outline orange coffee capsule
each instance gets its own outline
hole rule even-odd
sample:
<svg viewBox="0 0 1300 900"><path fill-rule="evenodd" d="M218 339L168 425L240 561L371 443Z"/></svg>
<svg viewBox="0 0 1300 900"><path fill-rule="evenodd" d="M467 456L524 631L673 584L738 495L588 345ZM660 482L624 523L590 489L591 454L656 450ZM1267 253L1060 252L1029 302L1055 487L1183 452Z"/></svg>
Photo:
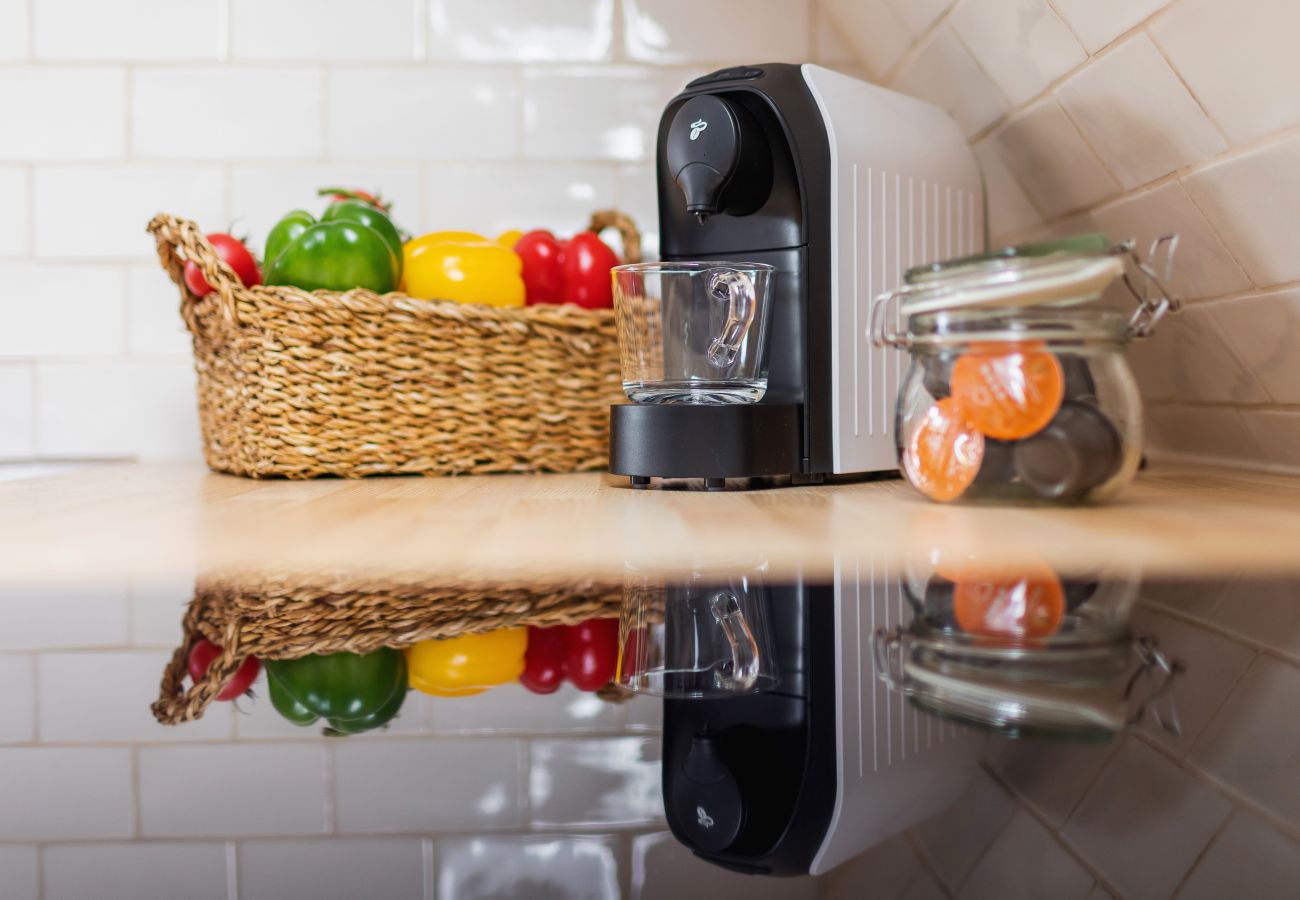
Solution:
<svg viewBox="0 0 1300 900"><path fill-rule="evenodd" d="M984 439L980 432L965 421L961 410L953 398L944 398L929 409L912 435L903 454L903 466L910 482L929 498L945 502L960 496L977 476L983 457Z"/></svg>
<svg viewBox="0 0 1300 900"><path fill-rule="evenodd" d="M953 612L958 626L967 633L989 637L1020 639L1044 638L1053 635L1060 626L1066 606L1063 587L1054 572L1046 569L1036 569L1013 574L994 574L963 577L956 581L953 591Z"/></svg>
<svg viewBox="0 0 1300 900"><path fill-rule="evenodd" d="M968 421L984 435L1002 440L1015 440L1033 435L1048 425L1058 410L1064 397L1064 376L1060 363L1052 353L1032 346L1017 346L1013 344L978 345L955 361L951 378L952 399L960 405Z"/></svg>

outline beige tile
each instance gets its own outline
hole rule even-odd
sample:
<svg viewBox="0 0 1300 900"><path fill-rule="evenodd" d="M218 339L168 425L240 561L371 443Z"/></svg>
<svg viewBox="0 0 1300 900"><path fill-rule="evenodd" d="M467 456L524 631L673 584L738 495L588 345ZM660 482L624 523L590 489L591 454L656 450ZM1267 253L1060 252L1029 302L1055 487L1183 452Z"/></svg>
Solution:
<svg viewBox="0 0 1300 900"><path fill-rule="evenodd" d="M1146 409L1146 452L1157 457L1172 457L1240 465L1256 465L1263 460L1264 454L1254 434L1249 431L1240 413L1234 408L1171 406L1157 406Z"/></svg>
<svg viewBox="0 0 1300 900"><path fill-rule="evenodd" d="M857 56L855 51L837 25L819 4L814 3L813 8L814 21L812 35L813 45L812 60L821 65L840 69L857 65Z"/></svg>
<svg viewBox="0 0 1300 900"><path fill-rule="evenodd" d="M33 17L34 56L40 59L75 60L127 60L132 61L218 59L223 50L221 39L223 13L220 6L198 0L133 0L129 2L108 4L93 0L35 0L31 5Z"/></svg>
<svg viewBox="0 0 1300 900"><path fill-rule="evenodd" d="M679 900L686 897L743 897L747 900L811 900L819 896L817 880L810 878L769 878L737 873L703 861L668 833L637 835L632 841L631 864L631 900ZM874 900L885 892L868 894L860 884L846 894L836 893L833 887L826 900L838 900L851 897L857 900ZM892 870L874 872L876 882L895 883ZM843 871L856 865L852 862L831 874L829 881L833 884ZM866 887L875 886L872 881Z"/></svg>
<svg viewBox="0 0 1300 900"><path fill-rule="evenodd" d="M0 73L0 120L8 124L0 133L0 160L24 160L31 161L120 159L125 152L126 92L127 79L124 68L97 66L6 66Z"/></svg>
<svg viewBox="0 0 1300 900"><path fill-rule="evenodd" d="M968 136L978 133L1000 119L1010 109L1007 100L974 60L947 23L935 30L918 51L893 77L891 87L942 107L950 113Z"/></svg>
<svg viewBox="0 0 1300 900"><path fill-rule="evenodd" d="M179 310L180 300L179 292L167 273L158 265L140 264L129 267L127 275L127 313L126 332L127 348L131 353L148 356L190 357L192 342Z"/></svg>
<svg viewBox="0 0 1300 900"><path fill-rule="evenodd" d="M651 159L659 121L666 104L690 79L690 73L674 69L659 71L643 68L609 66L600 68L578 67L528 69L524 76L524 155L532 159L637 161Z"/></svg>
<svg viewBox="0 0 1300 900"><path fill-rule="evenodd" d="M546 228L561 234L569 234L586 227L592 211L615 206L616 186L614 168L603 165L578 165L558 162L522 164L507 168L479 165L431 165L425 180L425 194L431 229L466 229L494 236L512 227L527 230ZM647 223L652 228L657 218L657 208L652 219L638 218L638 224ZM481 202L484 196L493 196L493 203Z"/></svg>
<svg viewBox="0 0 1300 900"><path fill-rule="evenodd" d="M1162 614L1140 609L1133 615L1132 628L1136 634L1154 637L1161 651L1167 658L1181 662L1185 669L1172 686L1172 697L1181 727L1181 736L1176 736L1163 729L1149 710L1140 726L1144 734L1179 757L1185 755L1249 665L1255 654L1251 649L1208 630L1182 622Z"/></svg>
<svg viewBox="0 0 1300 900"><path fill-rule="evenodd" d="M659 739L648 737L621 737L617 738L581 740L574 739L536 740L531 742L529 785L532 824L546 827L629 826L652 823L663 818Z"/></svg>
<svg viewBox="0 0 1300 900"><path fill-rule="evenodd" d="M5 691L0 697L0 744L26 742L34 737L34 659L30 655L0 655L0 683L5 684Z"/></svg>
<svg viewBox="0 0 1300 900"><path fill-rule="evenodd" d="M491 67L362 67L333 69L329 75L326 120L326 151L333 157L359 160L500 159L514 157L517 147L517 76L511 69ZM375 102L375 97L400 98L404 109L437 111L426 115L396 115L391 103Z"/></svg>
<svg viewBox="0 0 1300 900"><path fill-rule="evenodd" d="M1293 579L1263 579L1244 577L1232 583L1211 615L1212 622L1234 635L1252 641L1288 655L1300 665L1300 583Z"/></svg>
<svg viewBox="0 0 1300 900"><path fill-rule="evenodd" d="M5 886L7 900L38 900L38 848L34 845L0 846L0 883Z"/></svg>
<svg viewBox="0 0 1300 900"><path fill-rule="evenodd" d="M48 649L121 645L128 640L128 608L125 583L71 583L32 588L14 584L0 585L0 620L6 623L0 631L0 650Z"/></svg>
<svg viewBox="0 0 1300 900"><path fill-rule="evenodd" d="M1046 744L997 739L990 742L988 757L994 769L1007 784L1052 824L1058 826L1065 821L1114 750L1115 744L1076 745L1068 744Z"/></svg>
<svg viewBox="0 0 1300 900"><path fill-rule="evenodd" d="M939 885L938 881L928 871L920 871L916 876L906 890L901 896L899 900L947 900L948 894Z"/></svg>
<svg viewBox="0 0 1300 900"><path fill-rule="evenodd" d="M964 793L942 812L912 830L935 873L954 891L970 872L976 861L1006 824L1017 808L1016 800L983 770L979 770Z"/></svg>
<svg viewBox="0 0 1300 900"><path fill-rule="evenodd" d="M613 41L614 9L618 0L560 0L543 5L523 4L509 0L432 0L429 7L428 56L433 59L458 59L478 61L599 61L609 57Z"/></svg>
<svg viewBox="0 0 1300 900"><path fill-rule="evenodd" d="M1262 448L1262 457L1269 463L1292 472L1300 472L1300 413L1288 411L1248 410L1241 414L1249 431Z"/></svg>
<svg viewBox="0 0 1300 900"><path fill-rule="evenodd" d="M1295 52L1295 35L1300 32L1300 5L1289 0L1182 0L1150 24L1152 35L1212 117L1234 142L1260 137L1300 121L1300 55Z"/></svg>
<svg viewBox="0 0 1300 900"><path fill-rule="evenodd" d="M878 79L891 71L913 44L913 35L894 9L884 0L822 0L821 7L837 25L841 33L854 49L858 60Z"/></svg>
<svg viewBox="0 0 1300 900"><path fill-rule="evenodd" d="M120 842L97 844L50 845L43 849L42 872L45 898L61 900L145 900L149 898L184 897L188 900L225 900L234 889L227 886L226 847L220 843L141 843Z"/></svg>
<svg viewBox="0 0 1300 900"><path fill-rule="evenodd" d="M810 0L716 0L702 4L694 0L622 0L625 48L629 58L636 61L659 63L716 63L729 61L752 62L776 61L805 62L811 53Z"/></svg>
<svg viewBox="0 0 1300 900"><path fill-rule="evenodd" d="M1228 294L1248 289L1251 283L1240 266L1177 181L1171 181L1146 191L1127 195L1092 212L1096 224L1114 239L1133 238L1144 257L1155 239L1171 231L1178 232L1179 240L1170 287L1183 301Z"/></svg>
<svg viewBox="0 0 1300 900"><path fill-rule="evenodd" d="M243 900L282 900L301 897L316 900L355 900L363 897L414 898L423 896L424 870L422 842L418 839L334 839L325 840L246 842L239 846L238 873L238 896Z"/></svg>
<svg viewBox="0 0 1300 900"><path fill-rule="evenodd" d="M1169 4L1172 0L1053 0L1054 7L1067 23L1089 53L1094 53L1123 33L1137 25L1154 13Z"/></svg>
<svg viewBox="0 0 1300 900"><path fill-rule="evenodd" d="M318 157L322 151L321 125L324 76L319 70L271 67L160 67L135 70L132 80L131 149L136 156L169 159L294 159ZM206 126L204 138L197 141L188 129L177 127L177 112L188 107L201 108Z"/></svg>
<svg viewBox="0 0 1300 900"><path fill-rule="evenodd" d="M1048 97L1036 103L995 131L991 138L1000 155L1018 178L1026 193L1041 213L1050 218L1096 203L1117 191L1120 185L1102 165L1054 98Z"/></svg>
<svg viewBox="0 0 1300 900"><path fill-rule="evenodd" d="M887 0L891 6L912 33L919 36L932 26L953 4L954 0Z"/></svg>
<svg viewBox="0 0 1300 900"><path fill-rule="evenodd" d="M1278 292L1212 304L1206 308L1239 356L1262 383L1273 401L1285 404L1300 404L1300 357L1294 338L1300 331L1300 288Z"/></svg>
<svg viewBox="0 0 1300 900"><path fill-rule="evenodd" d="M1094 884L1094 879L1031 814L1023 810L1018 812L991 845L957 895L962 900L1038 900L1049 896L1058 900L1083 900Z"/></svg>
<svg viewBox="0 0 1300 900"><path fill-rule="evenodd" d="M29 222L28 218L29 176L25 166L0 166L0 195L6 199L0 206L0 257L25 255L28 244Z"/></svg>
<svg viewBox="0 0 1300 900"><path fill-rule="evenodd" d="M342 0L230 0L229 14L230 56L239 60L319 60L340 61L363 60L412 60L416 57L419 4L408 0L370 0L363 4Z"/></svg>
<svg viewBox="0 0 1300 900"><path fill-rule="evenodd" d="M1044 0L966 0L954 9L951 20L958 33L979 62L1015 106L1035 98L1052 82L1086 60L1086 54L1068 28Z"/></svg>
<svg viewBox="0 0 1300 900"><path fill-rule="evenodd" d="M1300 279L1300 254L1293 252L1300 243L1300 218L1291 213L1300 201L1300 134L1287 138L1241 155L1217 163L1184 178L1184 183L1193 199L1207 215L1234 255L1258 285L1268 285Z"/></svg>
<svg viewBox="0 0 1300 900"><path fill-rule="evenodd" d="M618 705L603 701L593 693L580 691L567 684L551 695L541 696L534 694L517 684L506 684L493 689L469 701L462 698L431 698L432 731L439 734L470 734L509 733L513 734L612 731L618 727L620 718Z"/></svg>
<svg viewBox="0 0 1300 900"><path fill-rule="evenodd" d="M520 743L511 739L399 740L359 740L334 743L337 824L341 832L454 831L517 827L523 822L519 766Z"/></svg>
<svg viewBox="0 0 1300 900"><path fill-rule="evenodd" d="M822 900L894 900L901 897L909 883L917 880L925 869L906 836L899 834L867 849L829 872L821 895Z"/></svg>
<svg viewBox="0 0 1300 900"><path fill-rule="evenodd" d="M1129 738L1118 751L1062 830L1062 837L1128 899L1165 898L1171 894L1232 810L1226 799L1135 738Z"/></svg>
<svg viewBox="0 0 1300 900"><path fill-rule="evenodd" d="M437 897L580 897L586 900L616 900L619 896L618 848L610 838L592 836L471 837L443 839L437 843Z"/></svg>
<svg viewBox="0 0 1300 900"><path fill-rule="evenodd" d="M130 837L132 833L132 796L131 751L124 747L67 748L50 747L0 748L0 796L5 800L0 806L0 840L118 838Z"/></svg>
<svg viewBox="0 0 1300 900"><path fill-rule="evenodd" d="M1238 812L1210 846L1178 893L1179 900L1218 900L1229 897L1240 897L1255 900L1293 900L1300 885L1300 845L1257 818L1243 811Z"/></svg>
<svg viewBox="0 0 1300 900"><path fill-rule="evenodd" d="M0 60L18 60L26 58L29 52L28 40L29 32L29 4L18 2L0 3Z"/></svg>
<svg viewBox="0 0 1300 900"><path fill-rule="evenodd" d="M194 575L152 578L144 577L130 583L131 630L129 641L134 647L150 646L174 648L183 637L182 622L186 607L194 592Z"/></svg>
<svg viewBox="0 0 1300 900"><path fill-rule="evenodd" d="M325 749L313 743L285 744L234 745L224 744L140 748L138 756L140 830L145 836L172 837L324 834L329 829Z"/></svg>
<svg viewBox="0 0 1300 900"><path fill-rule="evenodd" d="M1165 318L1151 337L1131 347L1128 355L1137 375L1142 394L1149 398L1242 404L1268 402L1268 394L1254 376L1237 357L1206 306L1191 306Z"/></svg>
<svg viewBox="0 0 1300 900"><path fill-rule="evenodd" d="M1162 607L1187 617L1200 624L1208 623L1214 610L1231 585L1231 581L1223 580L1163 578L1144 581L1141 586L1142 606Z"/></svg>
<svg viewBox="0 0 1300 900"><path fill-rule="evenodd" d="M1139 34L1093 61L1058 87L1055 94L1090 144L1127 190L1223 151L1227 144L1145 34Z"/></svg>
<svg viewBox="0 0 1300 900"><path fill-rule="evenodd" d="M1300 757L1300 719L1286 712L1295 709L1300 693L1300 668L1261 653L1193 747L1189 759L1213 776L1295 827L1300 824L1300 779L1296 778L1296 759Z"/></svg>
<svg viewBox="0 0 1300 900"><path fill-rule="evenodd" d="M28 459L34 455L36 438L35 431L34 368L26 364L0 364L0 460L13 460Z"/></svg>
<svg viewBox="0 0 1300 900"><path fill-rule="evenodd" d="M120 353L124 345L123 278L121 270L113 267L16 264L2 264L0 268L0 321L5 325L0 331L0 357L57 357Z"/></svg>

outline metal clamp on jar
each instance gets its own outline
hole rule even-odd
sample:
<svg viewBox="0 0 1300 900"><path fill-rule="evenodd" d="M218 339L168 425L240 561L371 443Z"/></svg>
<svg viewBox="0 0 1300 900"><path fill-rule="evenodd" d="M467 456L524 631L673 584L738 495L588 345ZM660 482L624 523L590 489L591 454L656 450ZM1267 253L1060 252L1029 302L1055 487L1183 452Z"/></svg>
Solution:
<svg viewBox="0 0 1300 900"><path fill-rule="evenodd" d="M873 344L909 350L911 362L896 405L897 452L903 474L912 485L932 500L1059 504L1098 501L1112 496L1132 480L1141 458L1142 408L1135 380L1122 352L1127 342L1148 336L1162 317L1180 305L1167 288L1178 236L1171 234L1155 240L1144 262L1130 241L1113 244L1104 235L1094 234L1054 242L1023 245L909 270L903 287L874 299L867 332ZM1098 303L1107 288L1120 278L1139 305L1130 314Z"/></svg>

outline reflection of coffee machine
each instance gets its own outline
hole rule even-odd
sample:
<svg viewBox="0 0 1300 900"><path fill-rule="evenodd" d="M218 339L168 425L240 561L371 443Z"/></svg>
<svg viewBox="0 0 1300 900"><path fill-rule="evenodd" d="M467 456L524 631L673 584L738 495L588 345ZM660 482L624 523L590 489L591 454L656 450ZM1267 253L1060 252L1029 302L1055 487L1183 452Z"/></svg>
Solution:
<svg viewBox="0 0 1300 900"><path fill-rule="evenodd" d="M716 699L668 699L664 700L663 793L668 823L677 839L711 862L740 871L776 875L819 874L937 812L957 797L974 771L983 738L911 708L876 680L872 656L873 630L905 620L907 608L897 579L873 578L864 568L862 573L849 569L831 585L800 584L765 588L769 601L767 611L779 683L770 691Z"/></svg>
<svg viewBox="0 0 1300 900"><path fill-rule="evenodd" d="M864 336L871 297L898 284L909 266L984 249L983 191L975 159L955 122L935 107L813 65L770 64L724 69L693 81L665 109L658 134L657 162L661 249L665 261L710 260L766 263L774 266L766 344L767 388L760 402L727 404L635 403L612 408L610 470L644 486L650 477L704 477L716 488L728 477L793 476L798 481L820 481L825 475L878 471L894 468L893 407L903 363L898 350L872 348ZM664 330L663 358L668 369L683 337Z"/></svg>

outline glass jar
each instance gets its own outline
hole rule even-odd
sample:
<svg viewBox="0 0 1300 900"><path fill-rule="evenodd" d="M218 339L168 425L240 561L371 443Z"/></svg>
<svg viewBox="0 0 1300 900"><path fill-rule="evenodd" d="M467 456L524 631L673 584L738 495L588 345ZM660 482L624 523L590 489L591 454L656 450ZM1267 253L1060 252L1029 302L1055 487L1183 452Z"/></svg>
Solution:
<svg viewBox="0 0 1300 900"><path fill-rule="evenodd" d="M1156 241L1148 259L1163 255L1165 274L1160 276L1134 252L1131 242L1112 245L1103 235L1089 235L1048 244L1027 245L910 270L904 287L875 299L869 328L874 344L909 350L911 364L900 386L895 429L900 470L908 481L931 500L1037 504L1096 502L1111 497L1132 480L1141 459L1142 407L1134 376L1123 354L1128 341L1147 336L1159 319L1177 305L1164 286L1177 238L1171 235ZM1139 301L1132 314L1098 304L1103 292L1119 278ZM906 322L902 329L890 328L889 320Z"/></svg>

